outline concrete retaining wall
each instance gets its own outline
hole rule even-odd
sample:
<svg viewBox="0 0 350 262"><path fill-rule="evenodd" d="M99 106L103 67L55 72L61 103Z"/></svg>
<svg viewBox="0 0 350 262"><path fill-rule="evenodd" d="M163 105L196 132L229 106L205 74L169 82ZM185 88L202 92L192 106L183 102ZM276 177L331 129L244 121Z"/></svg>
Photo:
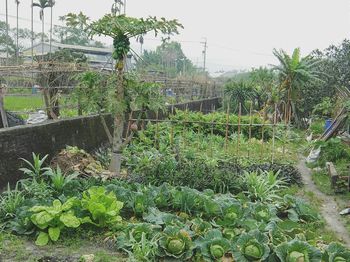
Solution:
<svg viewBox="0 0 350 262"><path fill-rule="evenodd" d="M90 116L88 117L79 117L49 122L41 124L12 127L4 129L0 129L0 189L4 187L9 183L13 184L21 178L21 173L17 170L23 166L23 162L18 158L32 159L32 151L43 156L47 154L52 157L68 145L77 146L87 151L92 151L102 145L107 143L108 139L104 130L99 116ZM187 108L192 111L199 111L201 108L204 113L214 108L218 108L220 104L220 98L211 99L191 102L183 104L174 105L174 108L184 109ZM106 114L105 118L108 126L112 127L112 117ZM172 106L169 106L169 111L171 110Z"/></svg>

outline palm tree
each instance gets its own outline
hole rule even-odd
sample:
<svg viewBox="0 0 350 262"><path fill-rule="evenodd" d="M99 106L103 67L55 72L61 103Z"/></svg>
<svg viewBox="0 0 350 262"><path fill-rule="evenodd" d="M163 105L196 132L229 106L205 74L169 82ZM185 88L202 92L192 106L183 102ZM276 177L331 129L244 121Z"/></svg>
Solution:
<svg viewBox="0 0 350 262"><path fill-rule="evenodd" d="M42 22L42 31L41 40L42 50L41 54L43 57L44 51L44 9L48 7L50 7L50 5L52 1L48 0L38 0L38 2L36 3L32 3L33 7L37 7L40 8L40 14L39 12L40 18L40 19Z"/></svg>
<svg viewBox="0 0 350 262"><path fill-rule="evenodd" d="M282 91L286 101L285 120L288 124L291 120L291 118L293 115L298 125L298 118L296 110L295 103L298 97L300 90L305 87L308 83L320 80L321 73L318 71L316 66L318 65L320 61L310 56L302 57L300 55L300 48L295 48L291 57L286 52L282 50L278 51L274 48L273 53L281 64L274 66L274 70L278 71L280 83L280 91Z"/></svg>
<svg viewBox="0 0 350 262"><path fill-rule="evenodd" d="M51 56L52 42L52 35L53 19L53 7L55 4L55 0L49 0L50 10L51 8L50 23L50 41L49 39L50 44L50 48L49 50Z"/></svg>
<svg viewBox="0 0 350 262"><path fill-rule="evenodd" d="M18 33L19 28L19 24L18 20L19 16L19 4L20 4L19 0L15 0L16 8L16 54L17 64L18 64L19 48L19 31Z"/></svg>

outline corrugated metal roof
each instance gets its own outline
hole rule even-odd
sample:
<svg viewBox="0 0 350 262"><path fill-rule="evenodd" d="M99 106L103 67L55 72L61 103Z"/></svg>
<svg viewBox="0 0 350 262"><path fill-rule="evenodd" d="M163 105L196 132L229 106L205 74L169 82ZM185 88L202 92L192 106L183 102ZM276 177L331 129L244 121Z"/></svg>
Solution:
<svg viewBox="0 0 350 262"><path fill-rule="evenodd" d="M54 47L64 49L68 49L75 50L83 52L99 54L110 54L113 52L112 48L102 48L85 46L75 45L71 45L53 42L52 43L52 47ZM29 48L24 50L23 53L24 54L28 54L28 52L31 52L31 47ZM41 43L37 43L39 44L35 44L33 48L41 46ZM50 44L46 42L44 44L45 46L49 46ZM35 53L38 54L38 52Z"/></svg>

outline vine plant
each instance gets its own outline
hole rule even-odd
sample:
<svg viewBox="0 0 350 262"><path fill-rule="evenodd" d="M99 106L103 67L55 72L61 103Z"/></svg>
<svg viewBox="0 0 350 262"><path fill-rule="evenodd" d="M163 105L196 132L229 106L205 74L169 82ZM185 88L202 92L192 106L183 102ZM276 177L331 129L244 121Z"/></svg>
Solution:
<svg viewBox="0 0 350 262"><path fill-rule="evenodd" d="M112 146L112 156L109 170L117 175L120 175L121 157L121 149L123 145L122 137L123 133L126 111L128 102L125 96L126 82L124 72L126 56L131 49L130 44L130 38L137 37L153 31L156 37L159 33L169 35L178 34L178 29L183 27L176 19L172 20L166 20L165 18L157 19L156 17L138 18L128 17L124 15L108 14L96 21L90 22L89 19L84 19L84 23L85 29L91 37L104 35L113 38L113 45L114 49L113 53L113 57L116 61L115 69L116 69L117 78L114 97L117 104L118 105L114 114L114 126ZM83 21L75 14L68 14L66 18L68 25L75 26Z"/></svg>

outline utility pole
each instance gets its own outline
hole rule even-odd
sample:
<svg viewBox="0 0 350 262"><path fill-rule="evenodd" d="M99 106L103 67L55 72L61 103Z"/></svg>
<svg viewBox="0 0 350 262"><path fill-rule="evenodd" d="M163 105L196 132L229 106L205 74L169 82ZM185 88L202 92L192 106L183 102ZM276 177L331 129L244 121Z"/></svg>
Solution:
<svg viewBox="0 0 350 262"><path fill-rule="evenodd" d="M204 45L204 50L202 51L204 59L203 62L203 71L205 74L206 68L206 62L207 46L207 38L203 38L206 40L203 42L199 42Z"/></svg>

